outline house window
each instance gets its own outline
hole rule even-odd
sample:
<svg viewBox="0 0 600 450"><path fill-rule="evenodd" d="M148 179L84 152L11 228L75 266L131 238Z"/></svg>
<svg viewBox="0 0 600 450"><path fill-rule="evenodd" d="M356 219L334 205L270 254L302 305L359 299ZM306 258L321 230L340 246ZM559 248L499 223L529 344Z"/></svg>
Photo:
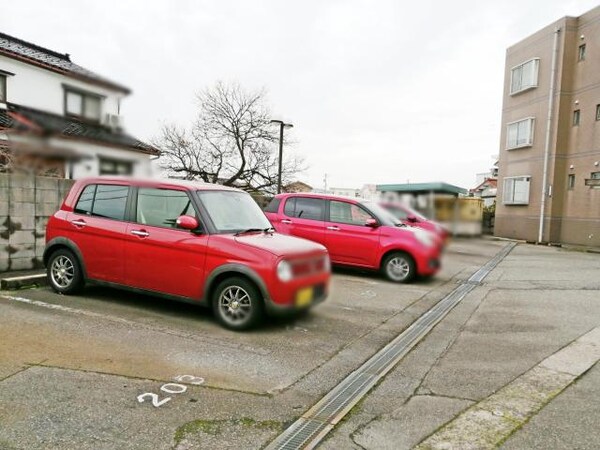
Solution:
<svg viewBox="0 0 600 450"><path fill-rule="evenodd" d="M581 61L585 60L586 54L586 44L583 44L579 46L578 55L578 60Z"/></svg>
<svg viewBox="0 0 600 450"><path fill-rule="evenodd" d="M6 102L7 98L6 88L7 82L6 83L7 77L5 76L0 74L0 102Z"/></svg>
<svg viewBox="0 0 600 450"><path fill-rule="evenodd" d="M97 95L71 90L65 90L65 115L77 117L99 122L101 113L101 97Z"/></svg>
<svg viewBox="0 0 600 450"><path fill-rule="evenodd" d="M530 176L520 176L518 177L508 177L503 179L504 183L503 192L503 203L507 205L527 205L529 202L529 198Z"/></svg>
<svg viewBox="0 0 600 450"><path fill-rule="evenodd" d="M575 110L573 113L573 126L579 126L580 122L580 110Z"/></svg>
<svg viewBox="0 0 600 450"><path fill-rule="evenodd" d="M131 161L114 160L112 159L100 158L99 165L99 175L131 175L133 172L133 165Z"/></svg>
<svg viewBox="0 0 600 450"><path fill-rule="evenodd" d="M528 118L523 120L507 124L507 148L511 149L529 146L533 145L534 118Z"/></svg>
<svg viewBox="0 0 600 450"><path fill-rule="evenodd" d="M575 175L573 174L569 174L568 177L568 190L573 190L575 186Z"/></svg>
<svg viewBox="0 0 600 450"><path fill-rule="evenodd" d="M534 58L515 67L511 70L511 87L510 91L511 95L521 92L525 90L537 87L538 83L539 58Z"/></svg>
<svg viewBox="0 0 600 450"><path fill-rule="evenodd" d="M600 121L600 104L599 104L597 105L596 106L596 121Z"/></svg>

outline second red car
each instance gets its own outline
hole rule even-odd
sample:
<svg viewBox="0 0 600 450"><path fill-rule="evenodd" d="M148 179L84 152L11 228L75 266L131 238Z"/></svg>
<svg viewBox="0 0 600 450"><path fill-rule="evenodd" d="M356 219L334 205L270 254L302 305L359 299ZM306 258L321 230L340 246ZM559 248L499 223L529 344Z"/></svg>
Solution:
<svg viewBox="0 0 600 450"><path fill-rule="evenodd" d="M441 239L434 234L421 229L405 226L375 202L321 194L306 194L278 194L264 211L274 227L278 232L308 239L322 244L328 249L332 263L382 271L388 279L397 282L408 282L417 275L426 276L433 275L439 270L442 245Z"/></svg>

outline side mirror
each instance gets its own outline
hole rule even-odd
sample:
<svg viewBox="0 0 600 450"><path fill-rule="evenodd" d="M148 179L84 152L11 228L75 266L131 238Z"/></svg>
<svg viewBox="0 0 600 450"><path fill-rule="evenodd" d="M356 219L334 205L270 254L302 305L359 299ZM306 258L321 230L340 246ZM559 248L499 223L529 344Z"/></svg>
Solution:
<svg viewBox="0 0 600 450"><path fill-rule="evenodd" d="M377 220L373 218L366 219L365 226L372 228L375 228L379 226L379 224Z"/></svg>
<svg viewBox="0 0 600 450"><path fill-rule="evenodd" d="M176 225L180 228L192 231L192 230L196 230L199 226L199 224L198 220L194 217L187 215L183 215L178 217L176 221Z"/></svg>
<svg viewBox="0 0 600 450"><path fill-rule="evenodd" d="M411 214L410 213L407 217L407 221L414 223L418 221L416 216Z"/></svg>

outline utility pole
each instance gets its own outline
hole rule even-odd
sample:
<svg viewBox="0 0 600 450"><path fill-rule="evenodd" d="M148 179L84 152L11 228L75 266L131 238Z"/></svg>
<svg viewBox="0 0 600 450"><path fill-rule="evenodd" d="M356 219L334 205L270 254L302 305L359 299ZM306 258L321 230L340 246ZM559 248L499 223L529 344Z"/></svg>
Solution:
<svg viewBox="0 0 600 450"><path fill-rule="evenodd" d="M281 193L282 189L282 172L283 150L283 144L284 128L289 128L293 127L293 124L284 123L282 120L272 120L269 122L279 124L280 128L279 139L279 144L278 167L278 173L277 194Z"/></svg>

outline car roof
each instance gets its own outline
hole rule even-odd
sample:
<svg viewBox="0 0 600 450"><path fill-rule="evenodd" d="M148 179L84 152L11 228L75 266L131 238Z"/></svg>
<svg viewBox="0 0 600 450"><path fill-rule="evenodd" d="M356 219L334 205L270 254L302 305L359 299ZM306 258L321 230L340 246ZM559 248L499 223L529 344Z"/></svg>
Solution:
<svg viewBox="0 0 600 450"><path fill-rule="evenodd" d="M282 194L277 194L274 198L282 199L294 197L303 197L320 199L333 200L343 200L352 202L357 203L361 203L367 200L361 198L351 197L332 194L310 193L284 193Z"/></svg>
<svg viewBox="0 0 600 450"><path fill-rule="evenodd" d="M137 186L142 186L163 188L176 187L183 187L190 190L222 190L238 192L243 192L242 190L227 186L197 181L173 179L161 178L147 178L120 176L99 176L80 179L79 182L86 184L114 182L119 183L125 183Z"/></svg>

